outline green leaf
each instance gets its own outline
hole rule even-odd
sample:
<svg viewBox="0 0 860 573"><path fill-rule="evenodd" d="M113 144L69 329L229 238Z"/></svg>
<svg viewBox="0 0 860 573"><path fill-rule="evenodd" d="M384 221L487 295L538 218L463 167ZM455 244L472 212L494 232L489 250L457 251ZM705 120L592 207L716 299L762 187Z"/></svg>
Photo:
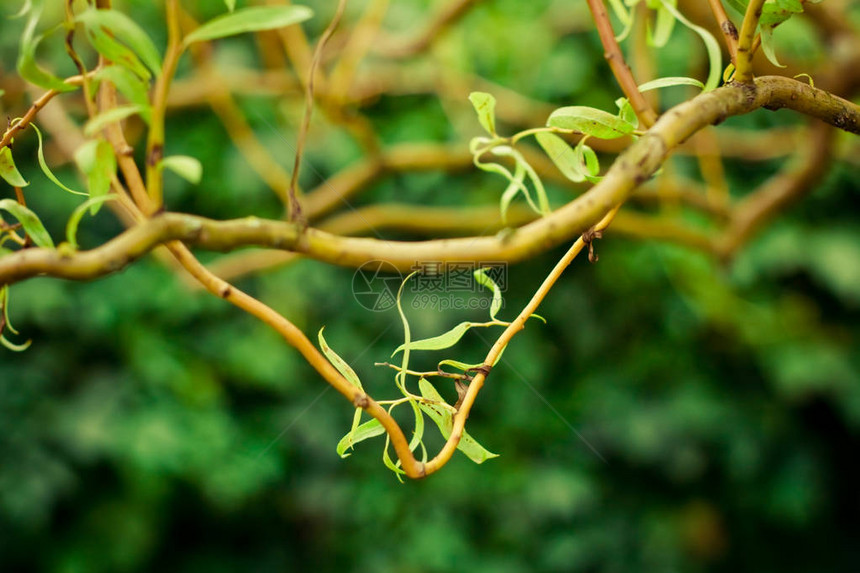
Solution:
<svg viewBox="0 0 860 573"><path fill-rule="evenodd" d="M150 72L133 51L125 45L120 42L112 35L99 28L87 29L87 35L91 43L97 52L116 65L126 68L140 78L147 81L153 76Z"/></svg>
<svg viewBox="0 0 860 573"><path fill-rule="evenodd" d="M157 75L161 73L161 56L151 39L143 29L127 15L116 10L108 9L89 9L78 15L77 20L83 23L89 31L98 35L109 36L102 31L108 30L111 36L122 41Z"/></svg>
<svg viewBox="0 0 860 573"><path fill-rule="evenodd" d="M93 197L84 202L75 209L67 222L66 229L66 233L67 243L75 250L79 249L76 239L77 230L80 222L85 212L90 209L91 215L95 215L101 205L107 201L117 199L117 195L101 195L103 196Z"/></svg>
<svg viewBox="0 0 860 573"><path fill-rule="evenodd" d="M625 136L633 132L634 128L629 123L614 115L598 109L584 106L570 106L557 109L550 116L547 122L548 126L571 130L602 139L611 139Z"/></svg>
<svg viewBox="0 0 860 573"><path fill-rule="evenodd" d="M478 368L482 366L482 363L469 364L451 359L446 359L438 362L437 368L441 369L442 366L446 365L451 366L455 368L464 372Z"/></svg>
<svg viewBox="0 0 860 573"><path fill-rule="evenodd" d="M654 28L650 35L650 43L657 48L665 46L669 39L674 28L676 20L673 16L671 12L661 5L657 4L656 8L657 12ZM670 0L672 7L677 6L677 0Z"/></svg>
<svg viewBox="0 0 860 573"><path fill-rule="evenodd" d="M569 144L560 137L552 133L546 132L537 132L536 139L547 155L565 177L574 182L581 182L585 181L584 175L578 171L578 166L575 160L573 149Z"/></svg>
<svg viewBox="0 0 860 573"><path fill-rule="evenodd" d="M400 370L395 376L395 382L398 388L405 396L409 395L405 387L405 379L409 361L411 349L411 331L409 323L402 306L402 292L405 285L418 271L416 270L409 274L401 283L396 296L396 305L404 330L404 342L401 346L403 351L403 356ZM396 354L397 349L392 355Z"/></svg>
<svg viewBox="0 0 860 573"><path fill-rule="evenodd" d="M37 246L45 248L54 248L54 244L50 236L42 223L38 217L34 212L11 199L2 199L0 202L0 210L6 211L16 218L21 224L27 234Z"/></svg>
<svg viewBox="0 0 860 573"><path fill-rule="evenodd" d="M43 140L41 132L35 124L31 122L30 126L33 128L37 135L38 143L37 155L39 164L43 172L49 180L62 189L70 193L77 195L82 195L86 196L88 194L71 189L61 182L53 173L50 169L44 157L43 146Z"/></svg>
<svg viewBox="0 0 860 573"><path fill-rule="evenodd" d="M334 350L329 347L323 336L324 326L319 331L318 337L320 346L323 353L342 376L359 389L363 390L362 384L354 371L347 362L340 357Z"/></svg>
<svg viewBox="0 0 860 573"><path fill-rule="evenodd" d="M470 322L462 322L443 334L433 337L402 344L393 351L392 356L406 349L415 350L437 350L449 348L455 345L462 337L474 324Z"/></svg>
<svg viewBox="0 0 860 573"><path fill-rule="evenodd" d="M264 7L252 7L239 10L218 17L202 25L185 37L184 42L186 46L194 42L207 41L248 32L276 29L305 21L311 18L313 13L309 8L302 6L266 6Z"/></svg>
<svg viewBox="0 0 860 573"><path fill-rule="evenodd" d="M496 101L493 95L483 92L473 92L469 94L469 99L477 113L478 119L483 128L492 136L496 136L495 123L495 109Z"/></svg>
<svg viewBox="0 0 860 573"><path fill-rule="evenodd" d="M77 86L68 84L53 74L42 69L35 61L35 54L38 46L44 36L34 34L42 11L43 2L39 1L33 7L21 38L18 61L16 65L18 73L22 78L35 85L46 89L64 92L76 90ZM22 15L30 4L26 4L22 10Z"/></svg>
<svg viewBox="0 0 860 573"><path fill-rule="evenodd" d="M493 299L491 304L490 315L491 320L495 320L496 316L502 305L502 296L500 287L486 274L486 270L482 268L474 270L473 275L478 283L492 290L493 294Z"/></svg>
<svg viewBox="0 0 860 573"><path fill-rule="evenodd" d="M106 127L136 114L142 115L150 110L149 106L143 106L135 104L120 106L108 110L91 118L84 126L84 132L88 137L92 137Z"/></svg>
<svg viewBox="0 0 860 573"><path fill-rule="evenodd" d="M383 462L386 467L395 473L395 475L400 482L403 483L402 475L405 475L406 472L399 467L400 462L395 463L390 456L388 452L390 442L390 438L386 433L386 440L383 452Z"/></svg>
<svg viewBox="0 0 860 573"><path fill-rule="evenodd" d="M718 87L722 68L722 55L720 45L716 38L705 29L692 23L686 18L667 0L660 0L666 10L672 14L677 20L696 33L701 37L705 45L709 60L709 73L707 81L705 83L704 91L709 91Z"/></svg>
<svg viewBox="0 0 860 573"><path fill-rule="evenodd" d="M229 11L232 12L236 9L235 8L236 0L225 0L225 4Z"/></svg>
<svg viewBox="0 0 860 573"><path fill-rule="evenodd" d="M108 81L113 84L122 95L131 103L144 107L149 104L148 87L148 83L141 80L139 76L134 73L124 66L114 65L110 65L98 69L94 76L97 80L104 81Z"/></svg>
<svg viewBox="0 0 860 573"><path fill-rule="evenodd" d="M591 147L585 144L587 138L583 138L574 149L574 153L578 168L588 180L593 182L599 180L599 161L595 153Z"/></svg>
<svg viewBox="0 0 860 573"><path fill-rule="evenodd" d="M360 425L345 435L338 443L336 449L337 453L341 458L345 458L352 454L347 451L352 449L358 443L385 433L385 429L378 420L374 418Z"/></svg>
<svg viewBox="0 0 860 573"><path fill-rule="evenodd" d="M6 147L0 149L0 176L11 185L15 187L24 187L29 184L20 173L14 163L10 148Z"/></svg>
<svg viewBox="0 0 860 573"><path fill-rule="evenodd" d="M618 98L615 103L619 109L618 117L631 125L635 128L638 127L639 120L633 107L627 98Z"/></svg>
<svg viewBox="0 0 860 573"><path fill-rule="evenodd" d="M75 152L75 161L81 171L86 175L90 198L99 198L105 196L109 193L112 177L116 171L117 165L112 146L102 138L88 141ZM95 215L103 202L96 202L91 205L91 214Z"/></svg>
<svg viewBox="0 0 860 573"><path fill-rule="evenodd" d="M639 86L640 93L641 92L668 87L683 85L690 85L704 89L705 85L700 81L694 78L682 77L665 77L644 83Z"/></svg>
<svg viewBox="0 0 860 573"><path fill-rule="evenodd" d="M432 384L422 377L419 381L419 388L422 396L428 400L436 403L420 402L419 406L435 423L446 440L450 437L453 427L452 411L441 405L446 402ZM489 451L476 441L468 432L464 430L457 448L474 462L479 464L498 455Z"/></svg>
<svg viewBox="0 0 860 573"><path fill-rule="evenodd" d="M199 160L190 156L177 155L164 158L161 163L161 167L172 171L181 177L193 184L199 184L202 177L202 173L203 167Z"/></svg>

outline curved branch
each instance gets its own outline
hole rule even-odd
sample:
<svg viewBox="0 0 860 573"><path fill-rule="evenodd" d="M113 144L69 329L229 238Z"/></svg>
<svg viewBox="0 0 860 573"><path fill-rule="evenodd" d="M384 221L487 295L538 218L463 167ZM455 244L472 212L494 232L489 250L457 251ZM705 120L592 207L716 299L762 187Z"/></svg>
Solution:
<svg viewBox="0 0 860 573"><path fill-rule="evenodd" d="M325 262L356 267L370 261L383 259L403 270L411 269L417 261L440 260L456 261L485 260L518 261L548 249L582 233L627 198L662 165L670 151L705 126L763 107L774 109L785 107L813 116L853 133L860 133L860 106L794 80L780 77L763 77L748 85L731 85L703 94L668 111L655 126L617 159L602 181L586 193L549 215L526 225L507 236L462 238L412 242L385 241L369 238L340 237L317 229L301 230L291 223L250 218L219 222L191 215L167 213L140 224L92 251L69 253L61 250L27 249L0 258L0 285L42 274L79 280L87 280L119 270L158 245L175 239L212 250L227 250L253 245L295 251Z"/></svg>

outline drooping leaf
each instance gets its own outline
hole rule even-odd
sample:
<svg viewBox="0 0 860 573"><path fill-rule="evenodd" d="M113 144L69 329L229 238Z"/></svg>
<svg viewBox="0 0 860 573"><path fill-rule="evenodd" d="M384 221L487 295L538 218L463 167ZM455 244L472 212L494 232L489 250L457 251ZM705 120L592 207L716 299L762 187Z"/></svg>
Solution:
<svg viewBox="0 0 860 573"><path fill-rule="evenodd" d="M492 290L493 295L493 299L491 304L490 315L491 320L495 320L496 316L502 305L502 295L501 290L497 283L490 277L486 274L486 270L483 268L478 268L473 273L476 282Z"/></svg>
<svg viewBox="0 0 860 573"><path fill-rule="evenodd" d="M136 114L142 115L150 110L149 106L143 106L135 104L116 107L108 110L91 118L84 126L84 133L89 137L93 136L109 125L120 121Z"/></svg>
<svg viewBox="0 0 860 573"><path fill-rule="evenodd" d="M670 11L660 4L659 1L652 2L649 0L649 4L655 4L649 7L655 8L657 13L653 30L650 30L650 43L656 47L664 47L668 41L674 28L676 20ZM677 6L677 0L668 0L673 7Z"/></svg>
<svg viewBox="0 0 860 573"><path fill-rule="evenodd" d="M45 248L54 248L54 243L38 216L31 210L12 199L0 199L0 210L7 212L16 218L21 224L27 234L37 246Z"/></svg>
<svg viewBox="0 0 860 573"><path fill-rule="evenodd" d="M127 15L116 10L108 9L88 9L79 14L76 19L84 24L88 31L120 40L151 70L157 75L161 73L161 56L147 33ZM111 35L103 33L107 30ZM108 55L103 54L111 59Z"/></svg>
<svg viewBox="0 0 860 573"><path fill-rule="evenodd" d="M546 132L540 132L536 134L536 139L547 155L565 177L574 182L582 182L586 178L578 171L572 147L560 137L552 133Z"/></svg>
<svg viewBox="0 0 860 573"><path fill-rule="evenodd" d="M147 80L151 79L152 75L148 68L144 65L134 51L121 42L114 36L104 31L99 27L87 30L87 35L91 43L98 53L115 65L120 66L130 71L143 80Z"/></svg>
<svg viewBox="0 0 860 573"><path fill-rule="evenodd" d="M336 449L337 453L341 458L345 458L352 454L347 451L354 448L356 444L371 438L381 435L385 433L385 429L378 420L375 418L358 426L345 435L338 443Z"/></svg>
<svg viewBox="0 0 860 573"><path fill-rule="evenodd" d="M555 110L548 119L547 125L563 129L567 129L602 139L612 139L622 137L631 133L634 129L629 123L614 115L599 109L583 106L567 106Z"/></svg>
<svg viewBox="0 0 860 573"><path fill-rule="evenodd" d="M707 81L705 83L704 91L710 91L718 87L722 68L722 55L720 45L714 36L707 30L694 24L681 14L673 4L668 0L660 0L666 10L674 16L677 20L700 36L704 42L709 61L709 72Z"/></svg>
<svg viewBox="0 0 860 573"><path fill-rule="evenodd" d="M148 89L148 84L126 67L117 65L105 66L97 70L94 76L98 81L108 81L113 84L122 95L131 103L144 107L149 104Z"/></svg>
<svg viewBox="0 0 860 573"><path fill-rule="evenodd" d="M56 177L47 164L44 156L43 145L43 140L41 132L35 124L31 122L30 126L36 131L38 143L37 156L40 167L43 172L49 180L62 189L70 193L77 195L82 195L86 196L87 194L70 188L64 184Z"/></svg>
<svg viewBox="0 0 860 573"><path fill-rule="evenodd" d="M27 81L41 88L63 92L76 90L77 86L71 85L55 75L43 69L36 63L35 56L37 48L44 36L36 35L35 31L43 8L43 1L32 4L28 3L22 9L22 13L29 8L29 17L21 38L18 58L16 66L19 75Z"/></svg>
<svg viewBox="0 0 860 573"><path fill-rule="evenodd" d="M100 138L88 141L75 152L75 161L81 171L86 177L90 198L99 198L107 195L110 189L111 181L117 167L116 160L112 146L105 140ZM96 214L103 202L93 202L90 208L92 216Z"/></svg>
<svg viewBox="0 0 860 573"><path fill-rule="evenodd" d="M15 165L10 148L6 147L0 149L0 176L11 185L17 187L24 187L29 184L20 173Z"/></svg>
<svg viewBox="0 0 860 573"><path fill-rule="evenodd" d="M348 363L344 360L332 349L328 345L323 335L324 327L319 330L318 338L320 347L326 357L342 376L359 389L364 390L360 381L357 375Z"/></svg>
<svg viewBox="0 0 860 573"><path fill-rule="evenodd" d="M162 168L169 169L184 179L193 184L199 184L202 177L203 167L199 160L190 156L182 156L178 155L164 158L161 163Z"/></svg>
<svg viewBox="0 0 860 573"><path fill-rule="evenodd" d="M437 350L449 348L455 345L462 337L474 324L470 322L462 322L446 332L437 336L402 344L396 348L392 354L393 356L407 348L411 350Z"/></svg>
<svg viewBox="0 0 860 573"><path fill-rule="evenodd" d="M235 8L236 0L225 0L225 4L229 11L232 12L236 9Z"/></svg>
<svg viewBox="0 0 860 573"><path fill-rule="evenodd" d="M482 127L492 136L496 136L495 123L495 107L496 101L493 95L483 92L473 92L469 94L469 99L477 113L478 119Z"/></svg>
<svg viewBox="0 0 860 573"><path fill-rule="evenodd" d="M419 406L433 421L439 429L443 437L447 440L450 436L453 429L453 421L451 411L442 405L445 401L432 384L422 377L419 381L419 388L422 396L435 403L420 402ZM498 455L489 451L479 443L464 429L457 448L474 462L479 464Z"/></svg>
<svg viewBox="0 0 860 573"><path fill-rule="evenodd" d="M213 40L243 33L275 29L306 21L312 17L313 13L308 7L291 5L289 6L271 6L251 7L239 10L223 15L203 24L185 37L184 41L186 45L196 42Z"/></svg>
<svg viewBox="0 0 860 573"><path fill-rule="evenodd" d="M67 222L66 229L66 238L67 242L71 248L76 250L78 246L76 238L78 228L81 220L85 212L89 209L92 215L96 214L100 206L107 201L116 199L117 195L101 195L103 196L93 197L84 202L75 209Z"/></svg>

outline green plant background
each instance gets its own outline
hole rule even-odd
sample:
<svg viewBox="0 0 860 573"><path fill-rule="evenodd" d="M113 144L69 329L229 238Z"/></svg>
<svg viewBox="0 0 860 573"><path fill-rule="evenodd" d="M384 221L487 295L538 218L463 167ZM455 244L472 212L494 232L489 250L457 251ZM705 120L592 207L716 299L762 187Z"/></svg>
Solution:
<svg viewBox="0 0 860 573"><path fill-rule="evenodd" d="M94 284L38 279L11 287L12 323L34 344L25 353L0 355L0 569L7 571L97 572L118 571L431 571L509 572L528 571L850 571L858 562L858 472L854 461L860 445L860 232L853 209L860 186L856 162L838 161L808 199L786 213L726 268L685 249L613 235L598 242L599 264L577 260L540 308L549 324L532 321L510 346L481 394L468 429L498 457L478 467L459 454L443 471L427 480L400 484L380 462L380 439L361 444L347 460L338 459L334 447L350 425L353 410L268 328L213 297L191 290L152 257ZM480 5L446 36L433 54L451 68L480 75L539 99L610 108L617 94L582 9L560 2L494 1ZM393 372L372 366L403 341L397 312L369 313L354 301L350 288L353 271L304 260L237 283L290 318L311 336L325 324L327 341L355 367L372 396L394 397ZM168 116L168 153L196 155L205 167L198 188L168 175L167 200L171 208L223 218L252 214L277 217L281 209L234 149L218 121L203 108ZM368 113L384 141L451 141L480 132L464 93L461 103L441 102L434 94L382 97ZM356 206L389 200L436 205L496 203L502 184L491 176L475 171L385 177L355 201ZM53 188L37 170L33 133L24 133L15 147L16 160L30 182L26 197L57 239L77 199ZM290 166L300 102L247 97L241 101L261 139ZM310 139L303 181L309 187L355 159L360 151L339 129L317 119ZM0 19L0 77L4 114L19 115L27 106L12 76L21 20ZM562 251L557 250L510 268L503 318L516 314ZM414 336L432 336L463 320L483 320L486 312L412 310ZM733 193L743 196L783 162L729 164ZM661 53L660 69L679 71L697 39L679 32ZM218 45L220 62L255 66L254 43L242 37ZM81 245L94 245L120 230L107 212L81 225ZM431 2L396 2L390 26L418 26ZM761 112L727 122L735 128L760 129L795 121L788 113ZM477 362L493 340L484 330L466 335L454 358ZM156 10L146 3L127 3L159 43L164 39ZM73 74L56 34L39 53L59 70ZM326 2L306 28L313 34L323 28L334 4ZM77 181L68 166L56 170L67 181ZM215 15L222 5L213 1L200 8ZM556 207L567 192L551 188ZM676 168L694 173L692 164L679 160Z"/></svg>

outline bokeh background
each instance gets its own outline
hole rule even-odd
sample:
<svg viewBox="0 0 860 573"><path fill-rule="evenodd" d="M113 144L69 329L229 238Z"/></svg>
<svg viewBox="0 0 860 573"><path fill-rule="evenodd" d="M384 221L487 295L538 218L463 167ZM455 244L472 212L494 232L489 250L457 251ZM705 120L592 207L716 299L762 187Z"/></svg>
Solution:
<svg viewBox="0 0 860 573"><path fill-rule="evenodd" d="M482 572L559 571L853 571L860 562L856 457L860 443L860 230L854 208L860 186L855 142L846 137L813 194L782 215L727 265L683 247L612 234L597 243L599 264L577 259L539 309L548 324L533 321L512 343L479 398L468 428L497 458L476 466L459 453L443 471L424 481L400 483L381 463L381 439L361 443L350 458L339 459L334 448L351 423L353 409L266 326L196 289L152 256L94 284L35 279L11 288L10 319L32 346L24 353L0 353L0 571L67 573L129 571L225 572L242 571ZM427 53L410 64L416 79L432 66L484 78L539 101L613 108L617 92L582 2L489 0L474 8ZM302 260L237 282L313 335L324 325L329 343L352 364L374 397L395 398L391 371L377 367L403 339L396 311L370 312L356 302L351 291L353 271ZM199 187L168 175L167 199L172 209L214 217L281 216L281 207L233 146L217 118L203 105L169 115L168 152L198 156L205 170ZM377 98L364 110L383 142L465 142L480 131L463 90L453 87L443 96L416 89ZM385 176L353 201L358 206L392 200L423 205L495 205L504 183L489 174L470 170ZM260 140L289 169L302 101L246 93L238 99ZM361 156L357 143L317 114L309 141L303 184L311 187ZM16 158L30 184L26 198L58 238L77 199L49 185L36 166L32 132L15 144ZM0 19L0 83L3 115L20 116L29 101L13 71L23 20ZM555 250L510 267L502 317L513 317L564 250ZM696 37L679 29L656 60L663 75L697 74L702 49ZM781 156L767 161L730 161L726 172L733 195L743 196L790 160ZM415 336L432 336L463 320L483 320L486 311L409 310ZM393 34L417 30L441 1L393 1L384 27ZM218 43L215 58L222 69L261 67L260 44L243 36ZM814 66L820 51L803 21L780 30L785 59ZM454 352L426 357L427 365L446 356L477 363L492 341L493 331L469 333ZM164 34L158 3L119 1L162 45ZM762 111L726 123L750 131L800 124L791 114ZM81 244L95 245L121 230L108 211L81 225ZM61 73L73 74L56 32L39 53ZM303 26L313 39L325 28L336 2L310 2L318 15ZM63 180L77 181L61 150L50 143L45 152ZM223 12L223 3L187 2L200 20ZM679 158L672 169L697 177L695 161ZM356 21L367 2L350 2L346 23ZM552 187L552 204L560 205L571 192ZM58 6L46 9L46 21L63 13ZM384 236L405 239L422 237L388 231Z"/></svg>

